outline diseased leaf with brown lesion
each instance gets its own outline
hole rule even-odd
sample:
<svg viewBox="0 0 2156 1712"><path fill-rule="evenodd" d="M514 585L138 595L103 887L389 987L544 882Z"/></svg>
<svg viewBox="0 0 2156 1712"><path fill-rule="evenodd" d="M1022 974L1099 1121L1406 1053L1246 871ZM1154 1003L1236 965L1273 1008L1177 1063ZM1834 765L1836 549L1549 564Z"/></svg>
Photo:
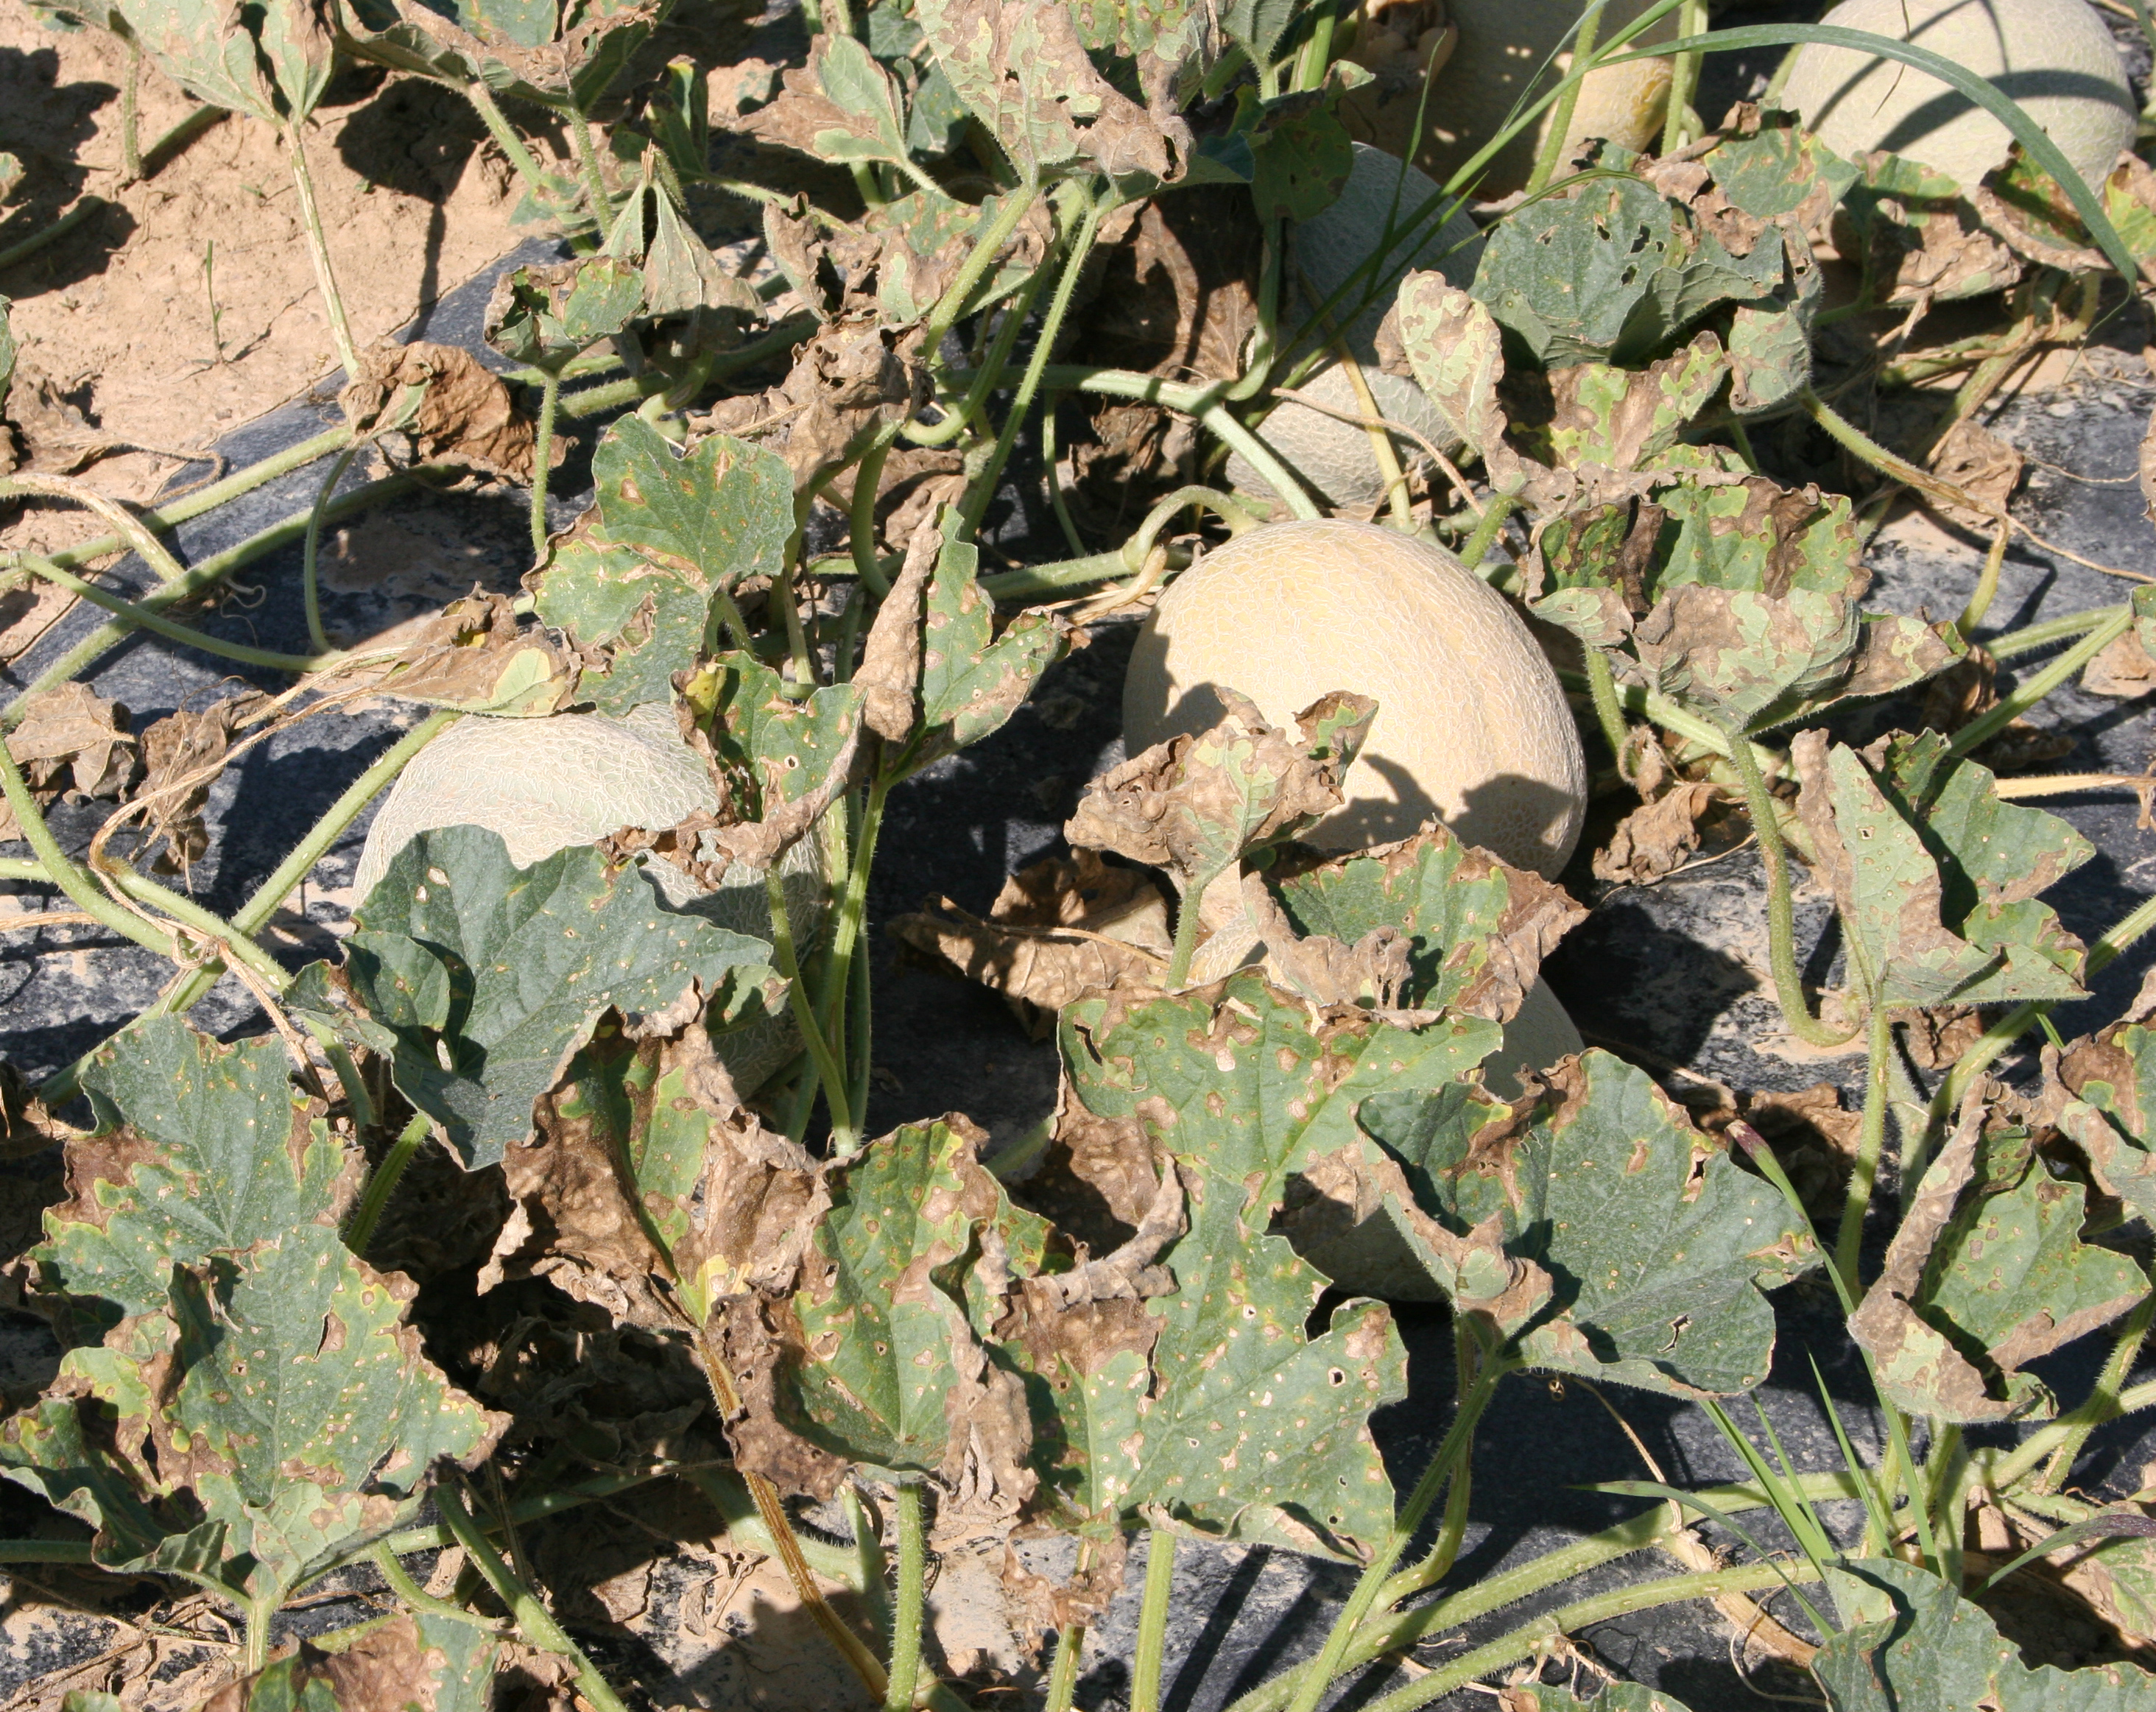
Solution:
<svg viewBox="0 0 2156 1712"><path fill-rule="evenodd" d="M2063 1052L2047 1048L2045 1061L2051 1121L2085 1152L2099 1188L2118 1198L2147 1224L2156 1221L2156 972L2150 973L2120 1019L2096 1034L2071 1042Z"/></svg>
<svg viewBox="0 0 2156 1712"><path fill-rule="evenodd" d="M476 1467L506 1426L447 1383L404 1317L417 1288L398 1275L377 1273L348 1252L334 1227L304 1222L236 1253L172 1264L166 1298L156 1310L119 1322L100 1345L71 1351L44 1402L0 1426L0 1471L99 1526L98 1560L113 1568L191 1570L244 1597L280 1602L295 1581L346 1545L384 1532L411 1514L439 1459Z"/></svg>
<svg viewBox="0 0 2156 1712"><path fill-rule="evenodd" d="M947 77L1028 184L1084 162L1114 178L1168 179L1172 170L1171 135L1181 122L1157 116L1117 91L1091 63L1070 8L1040 0L920 0L915 13Z"/></svg>
<svg viewBox="0 0 2156 1712"><path fill-rule="evenodd" d="M493 1699L497 1671L524 1650L478 1624L429 1612L390 1616L302 1640L292 1652L254 1674L234 1680L202 1703L194 1712L283 1712L304 1705L318 1712L486 1712Z"/></svg>
<svg viewBox="0 0 2156 1712"><path fill-rule="evenodd" d="M46 1213L46 1240L31 1253L41 1292L60 1326L87 1342L121 1317L151 1314L166 1301L174 1264L198 1264L212 1255L246 1253L260 1243L306 1224L333 1230L356 1194L363 1162L358 1152L331 1132L323 1106L294 1087L287 1051L274 1035L223 1047L173 1016L142 1019L100 1048L82 1077L98 1123L67 1145L68 1200Z"/></svg>
<svg viewBox="0 0 2156 1712"><path fill-rule="evenodd" d="M521 871L511 864L498 833L459 825L421 832L399 851L360 910L342 968L305 971L287 1001L385 1055L399 1090L439 1124L447 1146L470 1169L492 1164L532 1134L535 1103L551 1091L609 1010L621 1014L627 1028L681 1027L686 1011L720 1026L770 1010L783 989L766 943L665 905L649 877L634 867L613 867L592 846L568 846Z"/></svg>
<svg viewBox="0 0 2156 1712"><path fill-rule="evenodd" d="M1417 1204L1443 1229L1466 1238L1494 1219L1504 1257L1539 1267L1551 1281L1551 1301L1515 1339L1517 1353L1529 1363L1680 1396L1738 1392L1760 1384L1770 1366L1775 1321L1762 1292L1787 1282L1817 1262L1817 1247L1770 1185L1743 1171L1641 1072L1599 1051L1560 1063L1508 1109L1472 1091L1386 1092L1362 1103L1361 1127L1402 1163ZM1498 1279L1486 1257L1470 1277Z"/></svg>
<svg viewBox="0 0 2156 1712"><path fill-rule="evenodd" d="M2025 1370L2028 1363L2117 1319L2148 1293L2148 1278L2128 1257L2081 1242L2085 1192L2081 1184L2054 1178L2035 1157L2029 1133L1988 1122L1983 1105L1971 1101L1948 1144L1926 1172L1888 1250L1884 1267L1849 1323L1851 1334L1870 1354L1883 1394L1898 1406L1938 1418L1970 1422L2049 1416L2056 1407L2046 1386Z"/></svg>
<svg viewBox="0 0 2156 1712"><path fill-rule="evenodd" d="M1999 800L1989 772L1975 762L1953 757L1937 733L1887 738L1860 754L1811 730L1798 735L1790 751L1802 787L1797 805L1821 871L1833 889L1845 929L1859 944L1879 1003L1912 1006L2080 997L2084 949L2036 896L2087 861L2092 849L2064 822L2042 811Z"/></svg>
<svg viewBox="0 0 2156 1712"><path fill-rule="evenodd" d="M803 1261L800 1288L770 1309L787 1353L776 1396L778 1420L794 1433L844 1460L929 1473L981 1510L1012 1520L1032 1497L1038 1478L1028 1463L1034 1432L1019 1380L983 1346L983 1323L996 1317L1012 1277L1037 1274L1045 1257L1047 1226L1011 1205L976 1156L985 1134L953 1113L932 1124L904 1126L866 1148L830 1176L830 1202Z"/></svg>
<svg viewBox="0 0 2156 1712"><path fill-rule="evenodd" d="M450 604L392 660L374 671L373 687L382 695L429 705L502 717L540 717L557 712L575 697L581 663L571 652L542 631L522 625L508 597L475 589L472 594Z"/></svg>
<svg viewBox="0 0 2156 1712"><path fill-rule="evenodd" d="M1127 1242L1126 1290L1058 1308L1032 1293L1004 1335L1029 1376L1045 1494L1089 1529L1157 1511L1204 1531L1330 1553L1351 1552L1389 1522L1392 1497L1368 1433L1366 1415L1401 1385L1400 1348L1385 1310L1359 1302L1339 1310L1322 1335L1306 1339L1302 1326L1323 1280L1278 1236L1265 1234L1294 1170L1355 1141L1354 1109L1367 1091L1384 1084L1423 1086L1460 1074L1480 1053L1489 1025L1455 1021L1412 1032L1351 1012L1322 1016L1246 972L1214 988L1132 1004L1112 995L1075 1005L1062 1018L1067 1088L1058 1133L1066 1153L1096 1153L1104 1123L1126 1145L1142 1134L1157 1164L1127 1158L1116 1196L1137 1219ZM1153 1252L1172 1228L1167 1174L1178 1175L1188 1229ZM1142 1275L1157 1265L1173 1278L1173 1291L1155 1296Z"/></svg>
<svg viewBox="0 0 2156 1712"><path fill-rule="evenodd" d="M1264 721L1255 705L1233 691L1224 691L1226 712L1221 722L1202 733L1173 738L1113 769L1091 785L1065 830L1070 841L1168 871L1188 898L1251 851L1308 826L1341 802L1340 783L1378 711L1370 698L1336 691L1296 716L1301 741Z"/></svg>
<svg viewBox="0 0 2156 1712"><path fill-rule="evenodd" d="M1407 840L1315 864L1290 860L1266 877L1296 929L1352 945L1379 927L1391 927L1408 938L1409 974L1396 1000L1404 1006L1445 1010L1502 1022L1515 1014L1543 959L1586 913L1559 888L1536 874L1508 866L1486 851L1466 846L1440 823Z"/></svg>

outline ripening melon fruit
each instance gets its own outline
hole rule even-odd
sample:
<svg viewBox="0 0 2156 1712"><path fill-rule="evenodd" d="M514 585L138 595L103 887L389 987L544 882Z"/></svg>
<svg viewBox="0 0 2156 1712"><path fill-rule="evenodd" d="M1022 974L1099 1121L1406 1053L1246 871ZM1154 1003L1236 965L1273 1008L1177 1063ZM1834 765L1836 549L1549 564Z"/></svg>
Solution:
<svg viewBox="0 0 2156 1712"><path fill-rule="evenodd" d="M1820 19L1825 24L1871 32L1927 48L1988 79L2041 126L2086 181L2095 186L2107 175L2137 131L2137 111L2123 64L2107 27L2085 0L1845 0ZM1886 149L1971 188L2006 160L2013 136L2005 125L1937 77L1901 63L1848 49L1808 44L1800 48L1781 99L1829 148L1850 158Z"/></svg>
<svg viewBox="0 0 2156 1712"><path fill-rule="evenodd" d="M1411 378L1384 373L1378 365L1376 334L1406 272L1435 268L1462 289L1471 283L1482 248L1478 228L1463 212L1440 224L1433 213L1418 223L1414 217L1440 197L1440 187L1427 176L1368 146L1357 143L1350 175L1336 202L1291 234L1290 255L1308 296L1283 297L1282 321L1289 326L1346 288L1331 317L1362 370L1379 416L1404 424L1450 455L1459 445L1458 438ZM1384 483L1366 429L1358 424L1364 411L1345 367L1332 361L1317 369L1296 389L1351 420L1287 399L1270 411L1258 431L1295 475L1324 502L1337 507L1369 510L1384 497ZM1246 460L1235 455L1226 465L1230 484L1250 492L1270 492L1270 486ZM1427 468L1430 460L1412 437L1390 435L1403 469ZM1377 262L1363 281L1350 286L1351 276L1374 257Z"/></svg>
<svg viewBox="0 0 2156 1712"><path fill-rule="evenodd" d="M1535 1072L1546 1071L1561 1059L1585 1050L1576 1026L1547 982L1538 977L1527 990L1517 1013L1504 1026L1502 1045L1483 1062L1483 1079L1486 1088L1502 1099L1517 1100L1522 1091L1517 1072L1522 1067Z"/></svg>
<svg viewBox="0 0 2156 1712"><path fill-rule="evenodd" d="M569 846L593 844L626 827L664 830L699 810L716 810L718 799L702 761L680 740L670 707L647 703L619 719L596 714L559 714L542 718L465 717L422 749L398 779L369 828L354 880L353 895L362 906L399 851L421 831L463 824L486 828L502 836L511 863L523 869ZM645 868L669 905L737 933L769 938L771 918L763 875L737 866L717 888L706 892L674 864L654 858ZM799 1044L790 1021L771 1019L718 1036L714 1045L740 1091L747 1094L791 1057ZM804 949L820 927L824 900L817 841L812 835L793 845L780 865L792 929Z"/></svg>
<svg viewBox="0 0 2156 1712"><path fill-rule="evenodd" d="M1123 732L1129 753L1218 722L1224 686L1246 695L1270 720L1291 731L1295 714L1332 690L1373 696L1379 709L1366 745L1343 781L1346 802L1304 836L1324 849L1355 849L1409 835L1433 817L1510 864L1553 877L1572 854L1584 811L1588 783L1578 734L1556 675L1526 626L1500 595L1444 549L1376 525L1331 520L1270 525L1245 532L1204 558L1171 584L1139 633L1125 681Z"/></svg>
<svg viewBox="0 0 2156 1712"><path fill-rule="evenodd" d="M1443 0L1444 24L1394 22L1427 19L1429 8L1414 3L1370 8L1347 55L1374 73L1376 80L1349 95L1342 108L1351 132L1445 180L1466 163L1503 127L1522 94L1546 90L1570 66L1570 53L1558 55L1553 73L1537 73L1580 15L1580 0ZM1648 148L1660 134L1671 78L1670 62L1661 58L1599 67L1584 80L1564 143L1564 157L1597 136L1635 151ZM1524 188L1555 113L1553 106L1496 156L1472 188L1480 198L1502 198ZM1645 10L1650 0L1612 0L1604 12L1600 35L1604 41ZM1657 23L1625 51L1673 37L1673 18ZM1436 62L1419 135L1415 121L1426 69Z"/></svg>

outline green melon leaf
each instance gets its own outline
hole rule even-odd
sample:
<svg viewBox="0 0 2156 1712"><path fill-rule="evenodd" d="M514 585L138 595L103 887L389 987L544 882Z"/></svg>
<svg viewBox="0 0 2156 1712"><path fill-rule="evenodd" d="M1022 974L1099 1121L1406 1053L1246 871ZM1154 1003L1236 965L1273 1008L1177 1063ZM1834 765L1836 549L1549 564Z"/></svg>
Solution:
<svg viewBox="0 0 2156 1712"><path fill-rule="evenodd" d="M2132 1664L2115 1663L2066 1672L2048 1664L2030 1669L1984 1612L1930 1571L1895 1560L1861 1557L1828 1569L1828 1586L1845 1627L1827 1637L1812 1668L1833 1712L1907 1712L1919 1707L1951 1712L1985 1706L2003 1712L2133 1712L2156 1699L2156 1676Z"/></svg>
<svg viewBox="0 0 2156 1712"><path fill-rule="evenodd" d="M789 1300L803 1355L791 1372L793 1424L804 1437L854 1461L954 1478L967 1453L968 1409L984 1406L1007 1427L1024 1423L1024 1408L1015 1386L989 1369L970 1320L1000 1307L974 1278L983 1230L993 1230L1014 1272L1037 1272L1045 1251L1045 1222L1014 1208L975 1157L979 1131L937 1123L905 1126L872 1144L833 1180L830 1210L818 1227L800 1288Z"/></svg>
<svg viewBox="0 0 2156 1712"><path fill-rule="evenodd" d="M1775 1321L1762 1292L1784 1284L1817 1261L1816 1247L1773 1187L1742 1170L1641 1072L1598 1050L1550 1072L1545 1088L1509 1113L1450 1090L1431 1095L1387 1092L1363 1103L1363 1127L1403 1161L1423 1209L1458 1234L1497 1217L1507 1255L1538 1264L1556 1287L1550 1308L1516 1340L1518 1355L1530 1363L1679 1396L1740 1392L1762 1382L1771 1363Z"/></svg>
<svg viewBox="0 0 2156 1712"><path fill-rule="evenodd" d="M1296 932L1354 945L1375 929L1390 926L1409 937L1410 978L1399 997L1401 1005L1503 1021L1513 1012L1542 959L1584 914L1560 888L1530 872L1509 867L1481 850L1466 846L1439 822L1410 840L1343 857L1270 882Z"/></svg>
<svg viewBox="0 0 2156 1712"><path fill-rule="evenodd" d="M631 414L610 425L593 454L593 476L603 538L636 548L685 574L705 589L730 589L745 577L779 572L794 526L792 478L783 459L729 436L713 434L685 457L649 424Z"/></svg>
<svg viewBox="0 0 2156 1712"><path fill-rule="evenodd" d="M98 1049L83 1077L99 1124L67 1147L70 1200L46 1213L46 1240L32 1252L43 1292L65 1303L61 1324L69 1336L92 1342L120 1318L152 1312L165 1303L173 1264L241 1252L305 1224L334 1228L355 1191L359 1159L331 1134L321 1107L294 1087L286 1047L272 1034L223 1047L171 1015L141 1020Z"/></svg>
<svg viewBox="0 0 2156 1712"><path fill-rule="evenodd" d="M1803 785L1798 807L1880 1003L1892 1005L1979 1004L2082 997L2083 948L2033 896L2087 861L2092 847L2062 821L2041 811L1999 802L1988 770L1965 760L1955 763L1936 733L1877 744L1863 757L1815 731L1800 733L1791 748Z"/></svg>
<svg viewBox="0 0 2156 1712"><path fill-rule="evenodd" d="M811 46L809 69L828 101L840 116L843 123L814 133L817 155L832 161L879 161L905 164L909 159L907 130L901 99L893 79L857 38L842 34L817 36Z"/></svg>
<svg viewBox="0 0 2156 1712"><path fill-rule="evenodd" d="M1074 8L1047 0L917 0L913 13L950 85L995 140L1025 183L1034 184L1085 162L1120 179L1163 181L1171 167L1168 140L1147 110L1121 93L1091 63Z"/></svg>
<svg viewBox="0 0 2156 1712"><path fill-rule="evenodd" d="M1208 1531L1341 1554L1379 1536L1391 1521L1392 1494L1367 1429L1368 1412L1403 1393L1404 1355L1388 1312L1376 1303L1349 1303L1315 1339L1302 1329L1325 1280L1267 1228L1293 1170L1314 1155L1359 1145L1353 1112L1368 1092L1384 1085L1428 1086L1460 1074L1479 1057L1487 1025L1447 1022L1412 1034L1360 1014L1312 1027L1310 1010L1245 973L1214 987L1123 1010L1111 1000L1084 1000L1062 1013L1062 1047L1071 1096L1097 1118L1137 1120L1188 1185L1188 1228L1162 1256L1177 1288L1152 1301L1093 1301L1024 1320L1006 1346L1030 1374L1044 1485L1080 1517L1132 1519L1152 1507Z"/></svg>
<svg viewBox="0 0 2156 1712"><path fill-rule="evenodd" d="M587 651L603 648L607 662L603 670L587 664L578 680L577 701L618 717L644 703L672 702L674 674L694 667L705 643L711 596L672 568L659 565L629 548L586 533L556 543L552 563L529 580L542 622L569 630Z"/></svg>
<svg viewBox="0 0 2156 1712"><path fill-rule="evenodd" d="M203 101L274 124L307 117L320 100L333 69L335 39L320 6L292 3L242 8L207 0L118 0L115 9L126 19L132 35L168 76Z"/></svg>
<svg viewBox="0 0 2156 1712"><path fill-rule="evenodd" d="M468 1169L491 1164L531 1134L533 1103L554 1085L609 1007L634 1017L668 1010L695 988L726 1016L778 990L767 943L665 907L644 875L633 868L609 869L597 848L571 846L522 871L513 866L498 833L462 825L422 832L399 852L358 913L340 979L360 1013L358 1030L369 1044L389 1055L399 1090L441 1124L450 1148Z"/></svg>
<svg viewBox="0 0 2156 1712"><path fill-rule="evenodd" d="M504 1641L476 1624L428 1612L390 1616L320 1635L258 1673L222 1689L211 1704L221 1712L490 1712L498 1666L503 1662ZM81 1712L122 1712L116 1697L110 1708L84 1707Z"/></svg>
<svg viewBox="0 0 2156 1712"><path fill-rule="evenodd" d="M978 550L969 543L946 540L928 584L919 697L922 732L906 752L905 771L911 774L982 739L1002 727L1031 693L1044 673L1068 651L1068 625L1055 614L1040 610L1024 612L996 636L993 632L993 602L977 580Z"/></svg>
<svg viewBox="0 0 2156 1712"><path fill-rule="evenodd" d="M526 265L509 272L497 283L485 311L483 332L487 344L506 357L551 370L563 367L588 347L621 332L643 306L644 283L640 270L630 262L605 254L560 264Z"/></svg>
<svg viewBox="0 0 2156 1712"><path fill-rule="evenodd" d="M439 1458L472 1466L490 1450L502 1423L448 1384L403 1317L416 1287L398 1275L377 1273L349 1253L335 1230L309 1223L259 1243L244 1255L213 1257L198 1267L176 1262L162 1309L119 1323L101 1347L69 1354L58 1384L36 1411L0 1426L0 1463L9 1476L99 1524L98 1560L111 1566L178 1573L273 1601L341 1549L405 1520Z"/></svg>
<svg viewBox="0 0 2156 1712"><path fill-rule="evenodd" d="M783 805L807 797L822 787L855 736L862 715L864 692L856 683L819 686L805 697L789 697L780 675L746 653L729 652L718 655L711 668L722 677L712 733L722 760L742 771L750 788L746 818L767 819Z"/></svg>

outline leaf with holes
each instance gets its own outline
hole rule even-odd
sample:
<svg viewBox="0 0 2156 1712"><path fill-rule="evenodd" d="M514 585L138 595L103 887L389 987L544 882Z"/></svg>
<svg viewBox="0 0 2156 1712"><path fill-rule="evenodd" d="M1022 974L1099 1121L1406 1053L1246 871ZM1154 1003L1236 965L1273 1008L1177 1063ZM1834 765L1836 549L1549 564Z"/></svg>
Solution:
<svg viewBox="0 0 2156 1712"><path fill-rule="evenodd" d="M783 805L798 801L820 789L855 738L862 717L863 690L855 683L822 686L802 698L789 696L781 676L748 654L728 653L719 655L711 668L720 679L713 735L721 759L746 777L757 819L768 818Z"/></svg>
<svg viewBox="0 0 2156 1712"><path fill-rule="evenodd" d="M1028 184L1087 163L1116 178L1162 181L1169 175L1171 159L1167 136L1147 111L1117 90L1091 64L1070 8L1046 0L917 0L914 13L953 90L968 105Z"/></svg>

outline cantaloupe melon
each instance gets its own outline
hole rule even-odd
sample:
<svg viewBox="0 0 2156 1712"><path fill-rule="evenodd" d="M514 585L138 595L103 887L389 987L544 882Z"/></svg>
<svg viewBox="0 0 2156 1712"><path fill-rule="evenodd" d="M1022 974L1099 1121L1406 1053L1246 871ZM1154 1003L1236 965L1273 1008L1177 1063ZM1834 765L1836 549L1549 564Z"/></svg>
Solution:
<svg viewBox="0 0 2156 1712"><path fill-rule="evenodd" d="M1443 10L1454 36L1429 91L1420 135L1415 123L1424 67L1443 44L1443 28L1426 28L1414 44L1387 18L1419 10L1411 7L1373 8L1348 55L1375 73L1375 81L1348 96L1342 111L1352 133L1446 180L1502 129L1522 95L1548 89L1570 64L1569 52L1558 55L1556 72L1537 74L1581 14L1580 0L1445 0ZM1636 151L1649 147L1659 135L1671 77L1670 63L1660 58L1599 67L1584 80L1563 147L1566 156L1596 136ZM1554 106L1495 157L1473 188L1479 198L1502 198L1524 188L1554 115ZM1599 30L1604 41L1645 9L1650 0L1610 0ZM1625 51L1672 39L1673 19L1664 19Z"/></svg>
<svg viewBox="0 0 2156 1712"><path fill-rule="evenodd" d="M1463 289L1471 282L1482 247L1478 229L1463 212L1440 223L1435 212L1414 218L1440 197L1440 187L1425 175L1374 148L1358 143L1349 178L1335 203L1291 234L1290 256L1309 296L1283 301L1283 324L1298 327L1310 304L1321 305L1346 287L1332 319L1359 365L1380 417L1404 424L1450 455L1459 440L1411 378L1384 373L1378 367L1376 334L1406 272L1435 268ZM1364 410L1344 366L1327 362L1296 388L1327 408L1320 410L1289 399L1275 406L1259 430L1267 444L1317 496L1333 507L1369 510L1385 497L1383 480L1366 429L1358 424ZM1229 459L1226 473L1232 486L1257 494L1271 491L1255 469L1239 456ZM1412 437L1390 436L1403 469L1427 469L1430 460ZM1374 258L1376 264L1361 282L1350 286L1351 275Z"/></svg>
<svg viewBox="0 0 2156 1712"><path fill-rule="evenodd" d="M2087 182L2098 184L2135 136L2138 116L2124 67L2107 27L2085 0L1845 0L1820 19L1823 23L1877 33L1923 46L1989 80L2041 126ZM1799 49L1782 100L1830 149L1851 158L1882 148L1913 160L1970 188L2007 158L2012 135L2003 123L1928 72L1849 49L1807 44Z"/></svg>
<svg viewBox="0 0 2156 1712"><path fill-rule="evenodd" d="M1554 877L1572 853L1585 810L1587 778L1578 733L1556 675L1522 621L1500 595L1444 549L1376 525L1332 520L1270 525L1247 532L1209 555L1170 585L1138 635L1125 681L1123 733L1129 753L1218 722L1222 686L1240 690L1270 720L1292 729L1293 715L1333 689L1373 696L1380 707L1367 744L1344 780L1346 802L1305 836L1323 848L1353 849L1410 835L1433 817L1511 864Z"/></svg>

